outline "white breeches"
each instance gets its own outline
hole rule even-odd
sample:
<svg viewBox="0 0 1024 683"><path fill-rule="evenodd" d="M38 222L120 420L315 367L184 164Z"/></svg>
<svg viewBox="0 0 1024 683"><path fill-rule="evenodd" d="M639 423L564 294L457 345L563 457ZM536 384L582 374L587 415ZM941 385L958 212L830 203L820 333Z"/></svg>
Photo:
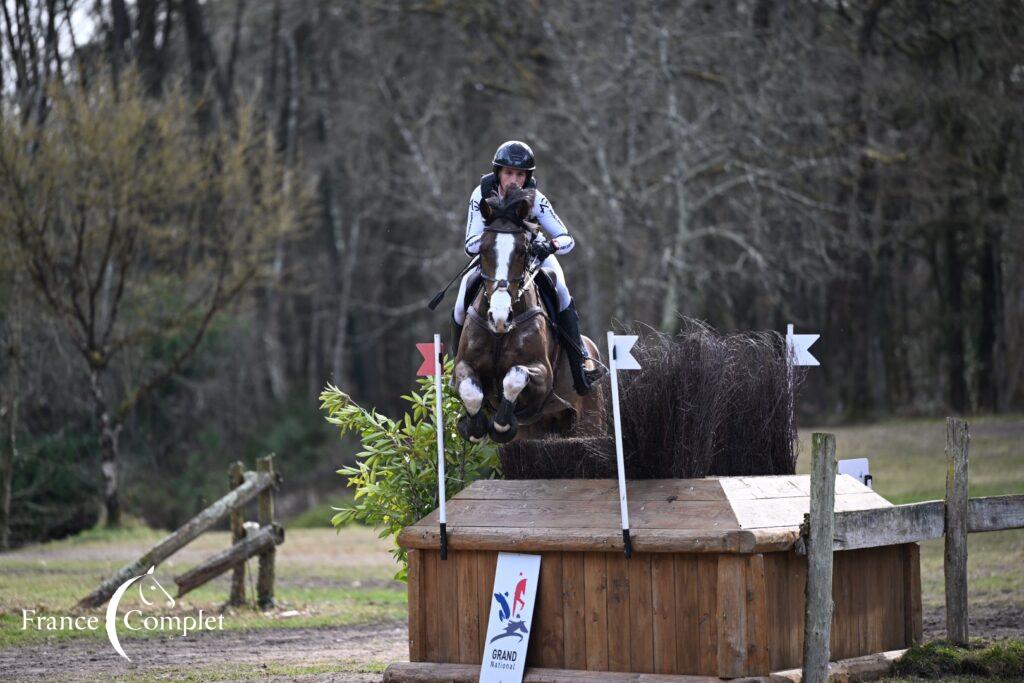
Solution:
<svg viewBox="0 0 1024 683"><path fill-rule="evenodd" d="M571 302L571 295L566 284L564 274L560 265L554 255L550 255L542 262L541 267L546 271L554 284L558 299L559 312L565 310ZM454 321L460 325L464 325L466 316L465 299L466 292L479 277L479 268L475 268L465 275L462 279L453 313Z"/></svg>

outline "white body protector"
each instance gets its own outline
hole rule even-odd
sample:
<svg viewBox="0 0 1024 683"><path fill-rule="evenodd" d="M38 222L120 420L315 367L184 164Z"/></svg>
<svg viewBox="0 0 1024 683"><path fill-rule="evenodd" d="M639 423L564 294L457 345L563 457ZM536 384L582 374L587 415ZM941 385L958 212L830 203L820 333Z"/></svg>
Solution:
<svg viewBox="0 0 1024 683"><path fill-rule="evenodd" d="M529 220L537 222L550 241L554 239L558 249L541 263L541 267L548 272L554 284L558 299L559 311L565 310L571 303L571 296L566 284L564 274L555 256L568 253L574 246L574 241L544 195L538 190L534 190L535 198ZM485 225L480 210L482 195L479 184L474 190L469 202L465 244L465 250L468 255L475 256L479 251L479 243L483 235ZM453 314L456 324L464 325L466 316L465 297L467 290L479 276L479 266L463 276Z"/></svg>

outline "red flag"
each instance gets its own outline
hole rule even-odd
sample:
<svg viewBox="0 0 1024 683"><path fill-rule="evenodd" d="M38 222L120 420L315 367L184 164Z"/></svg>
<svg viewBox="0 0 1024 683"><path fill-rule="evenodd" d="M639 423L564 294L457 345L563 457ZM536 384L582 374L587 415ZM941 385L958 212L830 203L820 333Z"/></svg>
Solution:
<svg viewBox="0 0 1024 683"><path fill-rule="evenodd" d="M432 376L437 374L438 360L434 358L434 342L427 343L417 343L416 346L423 358L423 362L417 371L417 376ZM441 354L444 355L444 344L441 344Z"/></svg>

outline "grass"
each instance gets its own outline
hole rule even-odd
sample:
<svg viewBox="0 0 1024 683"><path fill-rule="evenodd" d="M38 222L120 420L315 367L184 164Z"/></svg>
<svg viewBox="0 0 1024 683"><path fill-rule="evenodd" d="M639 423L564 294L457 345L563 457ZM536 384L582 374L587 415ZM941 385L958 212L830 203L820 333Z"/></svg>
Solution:
<svg viewBox="0 0 1024 683"><path fill-rule="evenodd" d="M893 663L889 673L900 679L947 679L954 677L964 680L980 679L1018 681L1024 679L1024 640L1011 640L992 644L979 640L974 640L966 647L957 646L945 641L935 641L910 648L901 659Z"/></svg>
<svg viewBox="0 0 1024 683"><path fill-rule="evenodd" d="M285 542L277 549L275 596L278 608L265 613L250 607L232 608L223 619L224 630L247 630L271 627L312 627L356 625L405 619L407 611L405 585L391 579L397 569L389 553L389 542L378 538L375 530L354 525L339 533L330 529L288 529ZM85 532L93 538L78 537L29 547L0 555L0 647L83 638L105 638L102 608L80 612L100 616L100 629L41 631L31 627L23 629L22 609L35 609L37 616L77 614L74 604L106 577L141 554L165 535L164 531L129 527L118 531L100 530ZM229 545L228 532L207 532L158 568L157 578L172 596L176 589L170 578ZM215 616L229 593L229 576L223 575L178 600L173 609L146 609L146 614L194 614L199 609ZM248 596L253 598L256 559L247 562ZM134 588L125 594L120 614L140 602ZM124 638L143 638L161 635L160 631L125 633Z"/></svg>

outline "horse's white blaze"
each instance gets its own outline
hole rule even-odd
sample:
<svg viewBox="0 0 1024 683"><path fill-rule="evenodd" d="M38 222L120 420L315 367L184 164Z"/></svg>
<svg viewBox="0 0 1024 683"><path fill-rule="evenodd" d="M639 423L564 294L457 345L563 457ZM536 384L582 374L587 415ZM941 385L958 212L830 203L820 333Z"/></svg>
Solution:
<svg viewBox="0 0 1024 683"><path fill-rule="evenodd" d="M527 370L521 366L514 366L508 371L503 380L503 397L511 402L515 402L519 395L527 385L529 379L529 375Z"/></svg>
<svg viewBox="0 0 1024 683"><path fill-rule="evenodd" d="M483 394L481 390L471 378L466 378L461 381L458 388L459 394L469 414L474 415L479 411L483 400Z"/></svg>
<svg viewBox="0 0 1024 683"><path fill-rule="evenodd" d="M510 234L501 233L497 235L495 243L496 260L495 280L507 280L515 245L515 236ZM512 303L511 297L506 290L500 290L492 293L489 309L493 324L497 331L502 331L508 322Z"/></svg>

